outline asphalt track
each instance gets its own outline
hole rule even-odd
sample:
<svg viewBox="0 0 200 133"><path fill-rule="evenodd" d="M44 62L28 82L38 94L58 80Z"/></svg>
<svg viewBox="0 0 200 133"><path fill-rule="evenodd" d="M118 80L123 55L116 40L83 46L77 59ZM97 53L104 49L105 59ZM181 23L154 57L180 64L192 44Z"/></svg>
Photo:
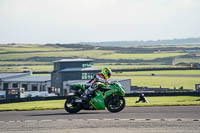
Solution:
<svg viewBox="0 0 200 133"><path fill-rule="evenodd" d="M171 106L167 107L127 107L122 111L118 113L111 113L106 110L100 111L81 111L76 114L71 114L67 113L64 109L58 110L32 111L18 111L0 112L0 133L10 133L14 132L16 133L20 132L25 133L25 132L36 133L34 132L41 133L47 132L48 133L54 132L63 133L63 132L70 133L78 133L82 132L93 133L93 132L98 133L108 132L113 133L122 133L143 132L147 133L149 132L153 133L157 132L161 132L166 133L166 132L187 133L193 132L198 133L200 132L200 106Z"/></svg>

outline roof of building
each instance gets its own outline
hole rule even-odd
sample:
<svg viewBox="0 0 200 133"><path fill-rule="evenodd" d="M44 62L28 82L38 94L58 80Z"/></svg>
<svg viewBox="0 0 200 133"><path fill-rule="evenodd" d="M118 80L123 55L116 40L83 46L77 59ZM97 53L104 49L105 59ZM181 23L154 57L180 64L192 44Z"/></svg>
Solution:
<svg viewBox="0 0 200 133"><path fill-rule="evenodd" d="M92 62L94 60L90 59L62 59L60 60L54 61L54 63L61 62L83 62L87 61Z"/></svg>
<svg viewBox="0 0 200 133"><path fill-rule="evenodd" d="M12 77L19 76L27 75L27 73L0 73L0 79Z"/></svg>
<svg viewBox="0 0 200 133"><path fill-rule="evenodd" d="M29 75L27 76L19 77L8 79L3 79L4 82L43 82L51 80L51 76L49 75Z"/></svg>
<svg viewBox="0 0 200 133"><path fill-rule="evenodd" d="M87 71L93 72L97 72L101 71L101 69L93 68L83 68L79 67L81 68L68 68L60 70L60 72L79 72L77 71L85 72L89 72Z"/></svg>

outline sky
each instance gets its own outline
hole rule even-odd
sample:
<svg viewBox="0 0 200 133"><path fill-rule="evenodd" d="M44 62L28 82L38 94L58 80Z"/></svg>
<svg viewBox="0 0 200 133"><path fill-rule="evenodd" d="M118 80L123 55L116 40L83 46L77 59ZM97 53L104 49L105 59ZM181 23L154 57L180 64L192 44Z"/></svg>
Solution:
<svg viewBox="0 0 200 133"><path fill-rule="evenodd" d="M200 0L0 0L0 44L11 43L35 43L39 44L54 43L68 43L91 42L116 41L155 40L172 39L176 38L178 39L194 37L200 37Z"/></svg>

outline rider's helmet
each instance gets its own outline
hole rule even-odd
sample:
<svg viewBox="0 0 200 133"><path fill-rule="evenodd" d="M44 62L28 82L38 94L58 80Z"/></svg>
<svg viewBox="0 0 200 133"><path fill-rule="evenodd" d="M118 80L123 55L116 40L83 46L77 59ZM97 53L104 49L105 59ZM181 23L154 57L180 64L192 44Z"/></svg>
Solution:
<svg viewBox="0 0 200 133"><path fill-rule="evenodd" d="M109 79L111 77L111 73L112 73L111 69L107 68L103 68L101 74L102 72L102 75L106 78L104 79Z"/></svg>

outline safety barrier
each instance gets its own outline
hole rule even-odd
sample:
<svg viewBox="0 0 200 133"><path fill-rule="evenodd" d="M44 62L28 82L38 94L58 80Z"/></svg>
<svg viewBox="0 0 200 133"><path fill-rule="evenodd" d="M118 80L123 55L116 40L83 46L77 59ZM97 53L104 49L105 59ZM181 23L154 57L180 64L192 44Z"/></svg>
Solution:
<svg viewBox="0 0 200 133"><path fill-rule="evenodd" d="M33 101L37 101L52 100L62 100L67 98L67 96L54 96L50 97L36 97L20 98L12 99L0 100L0 104L9 103L24 102ZM200 92L165 92L161 93L163 92L155 93L155 92L153 93L143 93L146 96L200 96ZM142 93L130 93L132 94L127 94L124 96L129 97L137 97Z"/></svg>

